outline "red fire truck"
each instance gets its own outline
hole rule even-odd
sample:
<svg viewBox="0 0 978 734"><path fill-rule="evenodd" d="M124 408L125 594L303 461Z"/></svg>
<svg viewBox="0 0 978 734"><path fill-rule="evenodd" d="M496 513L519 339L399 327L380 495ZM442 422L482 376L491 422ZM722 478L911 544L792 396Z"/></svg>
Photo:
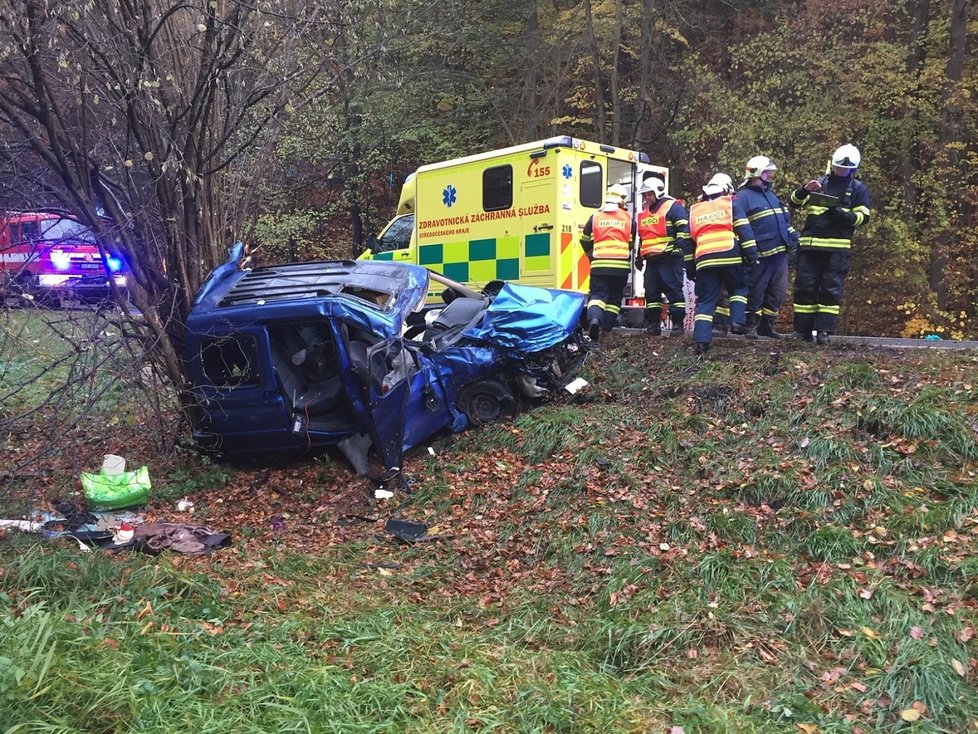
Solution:
<svg viewBox="0 0 978 734"><path fill-rule="evenodd" d="M75 302L92 303L111 298L110 278L125 293L125 265L122 258L106 247L104 260L94 232L70 214L53 210L0 213L0 295L3 299L24 298L48 305L64 305Z"/></svg>

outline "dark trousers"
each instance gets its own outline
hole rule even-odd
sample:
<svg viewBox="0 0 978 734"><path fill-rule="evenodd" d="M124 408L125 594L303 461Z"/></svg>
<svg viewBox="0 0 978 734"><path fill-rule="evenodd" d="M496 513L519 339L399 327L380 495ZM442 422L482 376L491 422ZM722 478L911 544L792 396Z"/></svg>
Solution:
<svg viewBox="0 0 978 734"><path fill-rule="evenodd" d="M838 324L844 279L849 270L851 254L849 250L831 251L812 250L801 248L798 253L797 269L794 292L794 328L796 332L810 335L813 330L834 333Z"/></svg>
<svg viewBox="0 0 978 734"><path fill-rule="evenodd" d="M605 331L611 330L616 323L621 310L621 303L629 272L627 269L617 270L592 270L590 276L590 289L587 304L587 322L597 319Z"/></svg>
<svg viewBox="0 0 978 734"><path fill-rule="evenodd" d="M669 305L668 311L673 326L681 326L685 316L685 298L683 290L683 267L681 255L668 254L645 258L644 276L646 315L646 325L659 323L663 296Z"/></svg>
<svg viewBox="0 0 978 734"><path fill-rule="evenodd" d="M724 286L729 294L730 306L730 318L733 325L744 325L748 290L748 278L745 266L724 266L697 269L695 283L696 303L693 334L694 341L698 343L709 343L711 339L714 314Z"/></svg>
<svg viewBox="0 0 978 734"><path fill-rule="evenodd" d="M788 286L788 262L786 253L781 253L760 258L758 265L752 269L749 279L749 290L747 306L747 312L763 316L776 317L786 297Z"/></svg>

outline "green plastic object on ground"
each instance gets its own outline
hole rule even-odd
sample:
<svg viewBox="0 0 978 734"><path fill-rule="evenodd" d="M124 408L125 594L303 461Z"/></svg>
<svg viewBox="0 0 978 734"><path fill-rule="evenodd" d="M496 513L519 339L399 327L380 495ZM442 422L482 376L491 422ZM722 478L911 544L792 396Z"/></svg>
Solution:
<svg viewBox="0 0 978 734"><path fill-rule="evenodd" d="M143 466L136 471L128 471L112 475L82 472L80 478L85 495L92 509L118 509L146 503L151 485L147 467Z"/></svg>

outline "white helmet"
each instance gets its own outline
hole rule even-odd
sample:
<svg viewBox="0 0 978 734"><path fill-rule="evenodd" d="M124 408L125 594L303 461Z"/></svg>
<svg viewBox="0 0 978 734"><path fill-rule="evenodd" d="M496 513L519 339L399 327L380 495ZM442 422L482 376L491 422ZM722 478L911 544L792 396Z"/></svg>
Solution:
<svg viewBox="0 0 978 734"><path fill-rule="evenodd" d="M665 185L664 181L656 176L650 176L649 178L645 179L638 191L639 194L652 193L658 198L662 197L665 193Z"/></svg>
<svg viewBox="0 0 978 734"><path fill-rule="evenodd" d="M733 183L731 179L727 174L721 173L716 173L702 189L707 196L712 196L723 193L733 193Z"/></svg>
<svg viewBox="0 0 978 734"><path fill-rule="evenodd" d="M831 161L832 166L850 170L854 170L858 168L861 162L861 155L858 149L854 145L846 144L838 148L833 154Z"/></svg>
<svg viewBox="0 0 978 734"><path fill-rule="evenodd" d="M745 169L745 175L749 178L759 177L765 171L776 171L777 167L771 159L763 155L759 155L751 158L747 163Z"/></svg>
<svg viewBox="0 0 978 734"><path fill-rule="evenodd" d="M627 203L628 197L628 192L626 188L620 184L612 184L607 190L605 197L605 202L610 203L623 204Z"/></svg>

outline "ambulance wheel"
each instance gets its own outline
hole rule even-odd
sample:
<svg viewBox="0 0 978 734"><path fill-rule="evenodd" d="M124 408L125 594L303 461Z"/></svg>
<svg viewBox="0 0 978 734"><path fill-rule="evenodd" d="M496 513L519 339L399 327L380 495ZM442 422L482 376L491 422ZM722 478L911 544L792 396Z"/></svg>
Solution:
<svg viewBox="0 0 978 734"><path fill-rule="evenodd" d="M484 380L467 385L460 391L457 402L458 409L466 415L472 425L478 426L508 420L514 417L517 409L517 401L511 392L498 382L490 380Z"/></svg>

